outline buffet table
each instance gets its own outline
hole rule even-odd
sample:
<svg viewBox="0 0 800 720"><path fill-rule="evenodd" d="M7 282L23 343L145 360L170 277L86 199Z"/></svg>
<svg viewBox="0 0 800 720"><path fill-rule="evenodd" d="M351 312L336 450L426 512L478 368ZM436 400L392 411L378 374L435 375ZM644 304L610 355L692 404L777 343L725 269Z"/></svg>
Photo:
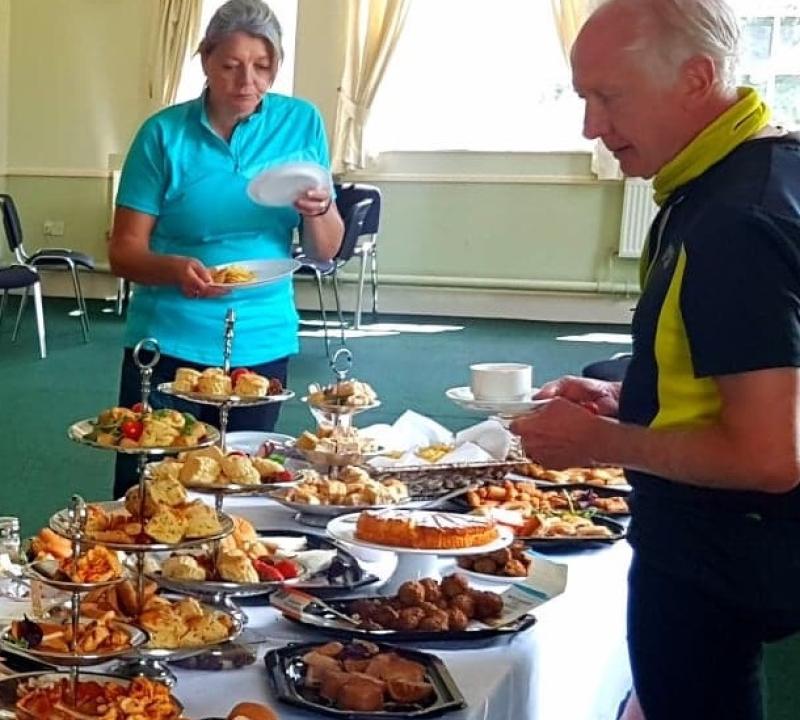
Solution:
<svg viewBox="0 0 800 720"><path fill-rule="evenodd" d="M630 559L630 547L623 541L613 545L562 555L549 554L550 559L567 564L569 576L565 593L535 610L538 622L532 629L514 638L458 647L440 642L417 646L441 656L469 705L465 710L445 716L454 720L502 719L553 720L613 720L631 682L625 639L626 574ZM247 700L271 704L283 720L301 720L316 716L277 702L271 695L262 660L267 650L291 642L326 641L330 639L284 619L261 597L258 604L251 603L244 608L249 616L246 637L259 639L257 663L240 670L214 672L174 669L179 680L175 692L185 705L188 717L224 716L236 702ZM269 501L229 497L225 502L225 511L244 516L260 530L286 529L325 532L294 523L291 512ZM384 579L391 574L395 561L394 554L368 551L369 569ZM455 570L453 561L442 559L441 572L445 574ZM481 589L502 590L502 585L491 583ZM365 594L376 594L378 584L366 587ZM357 556L364 552L355 547L352 552Z"/></svg>

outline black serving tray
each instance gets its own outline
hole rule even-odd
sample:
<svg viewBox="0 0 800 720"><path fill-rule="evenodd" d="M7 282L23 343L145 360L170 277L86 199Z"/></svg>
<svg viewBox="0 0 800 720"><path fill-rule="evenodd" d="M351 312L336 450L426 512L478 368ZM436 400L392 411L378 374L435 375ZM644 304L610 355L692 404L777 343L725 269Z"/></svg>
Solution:
<svg viewBox="0 0 800 720"><path fill-rule="evenodd" d="M439 643L473 641L505 637L528 630L537 622L533 615L526 615L503 626L496 628L477 623L471 628L461 631L431 631L409 630L402 631L388 629L382 630L373 630L352 626L333 625L327 626L307 623L300 619L284 614L286 619L323 634L343 639L361 639L373 642L383 641L392 642ZM322 607L309 605L303 611L313 613L322 618L335 619L335 615ZM347 614L348 607L354 600L333 600L326 603L335 610ZM385 597L377 596L357 599L372 600L385 600Z"/></svg>
<svg viewBox="0 0 800 720"><path fill-rule="evenodd" d="M437 717L466 707L466 701L441 659L432 654L410 650L375 642L382 652L394 652L401 657L423 664L426 670L426 681L433 685L436 699L426 705L387 703L387 709L382 711L364 712L338 709L317 694L316 690L303 688L305 665L301 657L323 643L316 642L299 644L291 643L284 647L269 651L264 658L270 686L278 700L301 708L309 712L347 720L388 720L405 718L428 718Z"/></svg>
<svg viewBox="0 0 800 720"><path fill-rule="evenodd" d="M626 536L625 526L619 522L603 515L595 514L591 520L596 524L608 527L613 534L609 537L576 536L558 537L532 537L516 536L515 540L521 541L527 546L542 552L550 550L554 551L575 550L614 543Z"/></svg>

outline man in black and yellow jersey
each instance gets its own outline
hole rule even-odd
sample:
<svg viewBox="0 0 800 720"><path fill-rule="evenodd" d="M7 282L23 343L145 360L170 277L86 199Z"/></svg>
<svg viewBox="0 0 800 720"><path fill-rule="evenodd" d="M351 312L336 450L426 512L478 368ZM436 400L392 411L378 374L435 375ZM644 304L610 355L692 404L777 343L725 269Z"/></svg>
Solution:
<svg viewBox="0 0 800 720"><path fill-rule="evenodd" d="M735 17L723 0L610 0L589 18L572 49L574 87L585 102L585 136L602 139L628 176L652 177L659 209L642 260L642 294L633 319L633 356L623 384L569 377L547 384L538 396L554 400L512 424L532 458L555 468L593 464L623 465L634 488L630 540L634 550L629 579L628 640L635 687L647 720L751 720L763 717L760 677L763 643L800 631L800 205L800 140L769 123L769 111L753 89L735 88L731 80L739 42Z"/></svg>

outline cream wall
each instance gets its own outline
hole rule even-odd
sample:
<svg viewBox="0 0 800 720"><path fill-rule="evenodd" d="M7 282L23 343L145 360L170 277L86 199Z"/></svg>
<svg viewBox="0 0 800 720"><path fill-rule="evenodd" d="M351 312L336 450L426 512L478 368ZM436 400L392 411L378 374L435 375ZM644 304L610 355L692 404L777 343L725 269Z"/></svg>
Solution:
<svg viewBox="0 0 800 720"><path fill-rule="evenodd" d="M0 0L0 192L5 192L6 182L4 172L7 162L8 121L8 99L9 65L10 15L10 0ZM4 247L0 244L0 258L4 257Z"/></svg>
<svg viewBox="0 0 800 720"><path fill-rule="evenodd" d="M634 263L613 260L620 223L621 189L618 183L600 183L590 180L586 155L409 154L385 157L380 165L359 178L380 185L386 197L380 245L380 272L384 287L409 288L417 306L424 290L516 293L522 304L535 296L534 290L632 290L635 284ZM20 205L28 246L47 244L85 249L104 263L109 197L108 154L124 152L138 124L148 113L146 94L148 43L154 2L146 0L0 0L0 66L0 122L0 167L7 166L6 186ZM320 108L330 129L333 124L343 48L343 0L299 0L295 93L313 100ZM43 238L42 227L45 220L64 220L64 238ZM2 43L2 18L6 19L10 43ZM404 310L402 293L390 309ZM7 124L3 117L4 97L8 107Z"/></svg>

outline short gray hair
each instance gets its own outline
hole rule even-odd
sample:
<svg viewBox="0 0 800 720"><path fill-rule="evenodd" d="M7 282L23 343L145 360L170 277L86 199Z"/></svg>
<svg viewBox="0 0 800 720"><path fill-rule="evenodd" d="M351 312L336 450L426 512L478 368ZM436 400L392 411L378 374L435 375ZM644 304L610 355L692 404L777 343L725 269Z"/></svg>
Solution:
<svg viewBox="0 0 800 720"><path fill-rule="evenodd" d="M617 0L631 8L641 18L640 39L628 49L647 56L654 61L651 71L666 81L674 79L682 63L694 55L703 54L709 56L715 63L722 86L729 89L735 85L735 75L739 52L740 31L735 13L726 0Z"/></svg>
<svg viewBox="0 0 800 720"><path fill-rule="evenodd" d="M255 37L260 37L267 41L273 52L273 60L278 66L283 60L282 31L279 21L269 6L261 0L230 0L219 7L210 20L198 50L203 55L209 54L223 38L235 32L243 32Z"/></svg>

